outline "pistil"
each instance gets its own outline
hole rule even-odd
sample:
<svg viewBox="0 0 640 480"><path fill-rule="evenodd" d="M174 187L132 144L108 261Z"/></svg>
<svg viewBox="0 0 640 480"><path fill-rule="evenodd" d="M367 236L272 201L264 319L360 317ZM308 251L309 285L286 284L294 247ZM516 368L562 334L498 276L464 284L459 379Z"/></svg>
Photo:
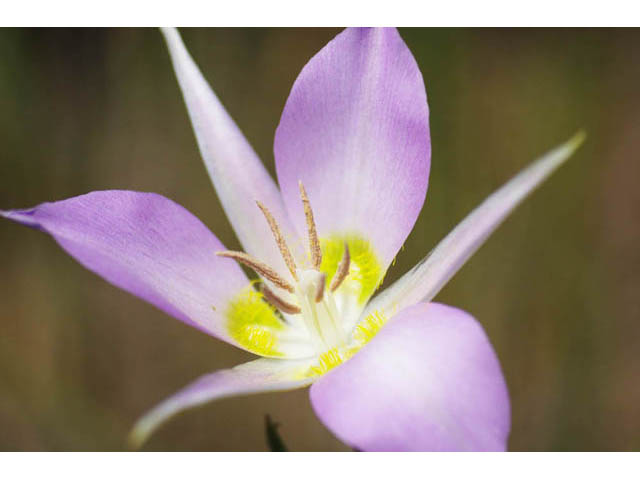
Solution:
<svg viewBox="0 0 640 480"><path fill-rule="evenodd" d="M302 317L315 343L316 349L321 353L335 347L343 346L345 342L345 334L331 295L327 293L323 294L323 298L318 301L318 292L325 289L325 274L311 269L298 272L300 280L296 287L296 294L302 310Z"/></svg>

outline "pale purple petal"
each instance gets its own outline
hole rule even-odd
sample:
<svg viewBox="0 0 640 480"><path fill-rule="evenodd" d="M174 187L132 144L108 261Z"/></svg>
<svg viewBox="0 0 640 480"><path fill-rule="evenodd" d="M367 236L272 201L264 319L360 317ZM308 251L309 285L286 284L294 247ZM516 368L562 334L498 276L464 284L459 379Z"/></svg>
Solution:
<svg viewBox="0 0 640 480"><path fill-rule="evenodd" d="M195 216L179 205L161 195L128 191L99 191L61 201L41 204L33 208L0 212L6 218L51 234L64 250L86 267L115 285L140 297L184 322L210 334L234 343L223 328L224 323L220 313L230 297L248 284L249 280L234 262L215 255L217 251L224 250L222 243Z"/></svg>
<svg viewBox="0 0 640 480"><path fill-rule="evenodd" d="M510 428L510 407L508 393L498 360L481 326L468 314L456 308L434 303L422 303L406 309L391 319L374 338L349 360L318 380L312 387L310 393L312 404L316 413L330 430L342 441L361 450L380 451L460 451L505 450Z"/></svg>
<svg viewBox="0 0 640 480"><path fill-rule="evenodd" d="M418 302L427 302L434 298L449 280L477 250L514 209L524 199L572 155L585 139L585 134L581 132L568 141L536 160L492 194L460 223L423 259L416 266L370 302L361 318L377 310L388 315Z"/></svg>
<svg viewBox="0 0 640 480"><path fill-rule="evenodd" d="M287 239L293 245L297 245L297 237L289 222L280 193L275 183L240 130L226 111L205 79L186 49L176 29L162 29L171 55L175 71L207 170L229 220L246 252L275 268L287 279L290 274L281 256L265 219L256 205L256 201L262 202L274 215Z"/></svg>
<svg viewBox="0 0 640 480"><path fill-rule="evenodd" d="M309 367L311 362L297 361L288 361L268 359L260 359L225 370L221 370L201 377L180 391L165 400L148 412L136 423L130 437L130 441L135 448L139 447L160 424L177 413L218 399L234 396L273 391L291 390L309 385L312 380L302 375Z"/></svg>
<svg viewBox="0 0 640 480"><path fill-rule="evenodd" d="M299 233L305 232L305 219L299 195L298 182L302 181L308 193L320 236L326 236L333 233L355 233L372 242L385 267L390 263L412 228L424 202L428 181L430 161L430 143L427 99L422 76L411 53L395 29L348 29L341 33L309 61L296 80L286 104L276 134L274 147L278 179L286 205Z"/></svg>

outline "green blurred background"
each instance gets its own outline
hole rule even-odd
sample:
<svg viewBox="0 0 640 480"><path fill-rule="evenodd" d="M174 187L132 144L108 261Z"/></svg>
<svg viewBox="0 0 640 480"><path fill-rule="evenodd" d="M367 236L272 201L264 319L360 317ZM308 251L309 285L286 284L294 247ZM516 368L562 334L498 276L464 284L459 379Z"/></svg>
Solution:
<svg viewBox="0 0 640 480"><path fill-rule="evenodd" d="M640 30L490 29L400 29L424 75L431 109L432 165L427 204L386 282L392 281L423 257L469 210L531 160L584 127L590 137L577 155L519 208L436 298L467 310L484 325L502 363L512 400L511 450L640 450L640 161L640 81ZM205 172L161 35L152 29L5 29L0 30L0 208L26 207L95 190L118 188L159 192L179 202L203 220L229 248L239 248ZM127 432L139 414L201 374L248 360L251 356L184 325L81 268L47 236L3 220L0 224L0 450L124 450ZM305 62L340 30L333 29L183 29L185 42L223 102L273 173L272 137L291 85ZM280 432L291 450L346 450L314 416L306 390L224 400L184 414L165 425L144 448L156 450L266 450L263 423L267 412L281 425Z"/></svg>

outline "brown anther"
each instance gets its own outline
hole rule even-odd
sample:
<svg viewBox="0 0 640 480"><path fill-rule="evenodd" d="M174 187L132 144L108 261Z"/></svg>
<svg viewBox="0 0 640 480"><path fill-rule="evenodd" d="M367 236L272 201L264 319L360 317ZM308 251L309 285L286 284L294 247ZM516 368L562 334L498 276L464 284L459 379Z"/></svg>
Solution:
<svg viewBox="0 0 640 480"><path fill-rule="evenodd" d="M322 261L322 253L319 242L315 223L312 209L305 189L301 181L299 181L299 187L304 209L307 225L309 240L312 263L315 269L319 269Z"/></svg>
<svg viewBox="0 0 640 480"><path fill-rule="evenodd" d="M290 303L277 296L275 293L264 284L261 284L261 290L263 295L266 300L279 310L284 313L291 314L298 314L302 311L298 306Z"/></svg>
<svg viewBox="0 0 640 480"><path fill-rule="evenodd" d="M277 272L267 265L243 252L231 251L220 251L215 254L227 258L231 258L243 264L254 270L258 274L269 280L279 287L292 293L294 292L294 287L281 277Z"/></svg>
<svg viewBox="0 0 640 480"><path fill-rule="evenodd" d="M350 254L348 245L345 241L343 256L338 266L335 274L330 285L330 291L333 292L337 290L347 276L349 272L350 262Z"/></svg>
<svg viewBox="0 0 640 480"><path fill-rule="evenodd" d="M296 265L292 255L277 223L275 219L271 213L263 204L258 201L256 201L257 206L259 207L266 219L270 227L282 256L294 280L298 280L296 273Z"/></svg>
<svg viewBox="0 0 640 480"><path fill-rule="evenodd" d="M317 283L316 288L315 302L317 303L321 301L323 299L326 282L326 274L322 273L320 277L320 281Z"/></svg>

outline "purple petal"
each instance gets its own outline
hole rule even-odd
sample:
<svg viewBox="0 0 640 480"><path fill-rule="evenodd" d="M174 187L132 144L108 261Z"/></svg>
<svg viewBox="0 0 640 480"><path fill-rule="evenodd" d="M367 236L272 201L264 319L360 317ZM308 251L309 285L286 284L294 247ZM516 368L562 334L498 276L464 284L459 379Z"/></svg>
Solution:
<svg viewBox="0 0 640 480"><path fill-rule="evenodd" d="M225 249L222 243L194 216L181 206L160 195L127 191L100 191L52 203L44 203L30 209L0 212L6 218L43 231L53 236L63 249L87 268L101 276L111 283L144 299L173 316L214 336L231 341L225 330L219 307L224 306L230 297L248 284L248 280L240 268L232 261L216 256L215 252Z"/></svg>
<svg viewBox="0 0 640 480"><path fill-rule="evenodd" d="M129 438L133 446L137 448L143 443L159 425L172 416L184 410L195 407L214 400L234 396L273 391L291 390L309 385L312 380L304 377L300 374L309 368L310 362L267 359L260 359L225 370L221 370L201 377L180 391L165 400L144 415L136 424Z"/></svg>
<svg viewBox="0 0 640 480"><path fill-rule="evenodd" d="M317 381L311 388L311 400L316 413L330 430L345 443L363 450L388 451L448 451L505 450L510 427L510 408L507 388L496 356L481 326L468 314L458 309L440 304L430 303L415 305L399 313L355 356Z"/></svg>
<svg viewBox="0 0 640 480"><path fill-rule="evenodd" d="M169 49L178 81L182 91L204 162L226 214L246 252L275 268L286 278L290 276L273 238L267 222L256 205L256 201L262 202L275 216L285 236L293 246L297 243L294 229L290 225L279 190L271 177L242 133L219 101L186 49L176 29L162 29Z"/></svg>
<svg viewBox="0 0 640 480"><path fill-rule="evenodd" d="M449 280L480 247L494 231L518 205L572 155L585 139L585 133L579 132L573 138L544 155L525 168L491 195L462 221L422 260L411 270L371 301L361 318L366 318L371 312L378 311L388 314L419 302L427 302L434 298Z"/></svg>
<svg viewBox="0 0 640 480"><path fill-rule="evenodd" d="M305 219L299 195L298 182L302 181L308 193L320 235L355 233L372 242L386 269L412 228L424 202L428 181L430 161L430 143L427 99L422 77L414 58L396 30L386 29L348 29L341 33L309 61L298 76L285 106L275 139L276 169L286 206L300 234L305 232Z"/></svg>

